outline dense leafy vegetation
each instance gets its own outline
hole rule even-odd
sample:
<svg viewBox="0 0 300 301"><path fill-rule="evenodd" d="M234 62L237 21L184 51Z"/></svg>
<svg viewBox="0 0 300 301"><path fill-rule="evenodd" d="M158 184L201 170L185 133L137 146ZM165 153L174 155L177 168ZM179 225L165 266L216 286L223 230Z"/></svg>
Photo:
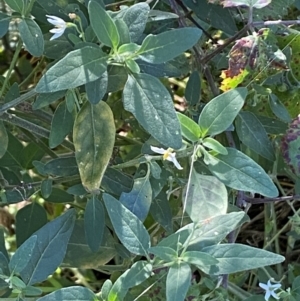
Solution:
<svg viewBox="0 0 300 301"><path fill-rule="evenodd" d="M0 234L0 295L7 300L100 300L104 301L161 300L175 301L194 300L267 300L272 297L287 300L299 300L299 269L294 257L298 253L299 223L299 177L300 173L299 62L300 38L297 18L300 0L181 0L140 1L86 0L5 0L0 3L1 70L0 81L0 180L1 220L4 227ZM254 231L248 236L247 227ZM255 220L261 228L255 228Z"/></svg>

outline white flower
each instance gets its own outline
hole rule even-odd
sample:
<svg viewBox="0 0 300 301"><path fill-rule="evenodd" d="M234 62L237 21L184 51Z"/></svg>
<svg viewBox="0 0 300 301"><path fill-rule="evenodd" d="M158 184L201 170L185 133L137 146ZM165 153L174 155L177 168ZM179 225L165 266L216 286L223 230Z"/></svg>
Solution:
<svg viewBox="0 0 300 301"><path fill-rule="evenodd" d="M271 284L271 283L270 279L267 283L268 284L260 283L259 282L259 286L266 291L265 296L265 300L268 301L270 297L271 296L275 298L276 299L280 299L280 298L275 292L275 290L279 289L281 286L281 284Z"/></svg>
<svg viewBox="0 0 300 301"><path fill-rule="evenodd" d="M165 149L152 146L150 146L151 150L156 153L164 155L163 156L163 160L167 160L173 162L176 168L181 170L183 169L180 165L176 158L176 153L174 153L172 148L168 148L166 151Z"/></svg>
<svg viewBox="0 0 300 301"><path fill-rule="evenodd" d="M59 37L62 35L67 27L67 23L62 19L58 17L49 15L45 15L48 17L47 20L47 21L55 26L55 28L51 29L50 32L55 34L50 38L50 41Z"/></svg>

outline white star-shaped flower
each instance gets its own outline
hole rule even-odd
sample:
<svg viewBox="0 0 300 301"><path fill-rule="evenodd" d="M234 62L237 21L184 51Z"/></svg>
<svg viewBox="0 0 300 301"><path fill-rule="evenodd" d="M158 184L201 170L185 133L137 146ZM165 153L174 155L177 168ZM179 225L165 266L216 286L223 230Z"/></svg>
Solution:
<svg viewBox="0 0 300 301"><path fill-rule="evenodd" d="M268 301L270 297L271 296L278 300L280 298L275 292L275 290L279 289L281 286L281 284L271 284L271 283L270 279L267 283L268 284L263 283L259 283L259 286L266 291L265 296L265 300Z"/></svg>
<svg viewBox="0 0 300 301"><path fill-rule="evenodd" d="M181 170L183 169L179 163L176 158L176 153L174 153L172 148L168 148L166 151L165 149L152 146L150 146L151 150L156 153L164 155L163 156L163 160L165 160L173 162L173 163L177 169Z"/></svg>
<svg viewBox="0 0 300 301"><path fill-rule="evenodd" d="M47 20L50 23L56 27L50 30L50 32L55 34L50 38L50 41L59 37L63 34L68 25L64 20L58 17L49 15L45 15L48 17Z"/></svg>

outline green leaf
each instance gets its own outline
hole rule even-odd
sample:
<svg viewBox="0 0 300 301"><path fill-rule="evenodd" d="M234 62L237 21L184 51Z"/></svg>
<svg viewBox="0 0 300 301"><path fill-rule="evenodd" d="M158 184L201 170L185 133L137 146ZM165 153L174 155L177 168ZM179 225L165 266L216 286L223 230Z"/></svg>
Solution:
<svg viewBox="0 0 300 301"><path fill-rule="evenodd" d="M62 90L62 91L53 92L49 93L42 93L38 95L32 107L35 110L40 109L64 97L66 93L66 90Z"/></svg>
<svg viewBox="0 0 300 301"><path fill-rule="evenodd" d="M138 178L134 180L134 184L132 190L128 193L123 192L121 195L120 200L121 203L134 214L143 222L146 218L149 211L152 199L152 192L151 185L149 179L149 170L147 174L144 178Z"/></svg>
<svg viewBox="0 0 300 301"><path fill-rule="evenodd" d="M6 0L5 2L11 7L14 11L19 12L22 16L23 12L23 11L25 4L24 0Z"/></svg>
<svg viewBox="0 0 300 301"><path fill-rule="evenodd" d="M149 133L159 142L167 147L178 149L181 147L182 143L180 125L174 108L173 101L168 91L158 79L146 74L135 74L134 76L130 75L129 76L123 92L123 101L125 110L131 112L145 129Z"/></svg>
<svg viewBox="0 0 300 301"><path fill-rule="evenodd" d="M270 94L269 97L269 104L271 109L275 116L285 122L291 122L291 117L287 109L286 108L278 98L275 94Z"/></svg>
<svg viewBox="0 0 300 301"><path fill-rule="evenodd" d="M133 186L133 179L120 171L112 168L107 168L103 177L101 184L101 186L107 193L119 196L124 192L125 193L130 192Z"/></svg>
<svg viewBox="0 0 300 301"><path fill-rule="evenodd" d="M200 250L204 247L209 246L220 243L230 232L234 230L241 225L243 219L248 220L245 218L245 214L242 210L241 212L232 212L227 214L219 215L208 220L210 221L205 220L199 223L195 227L195 224L189 224L182 228L183 231L189 229L192 234L192 236L189 241L188 251L195 251Z"/></svg>
<svg viewBox="0 0 300 301"><path fill-rule="evenodd" d="M116 49L119 43L120 39L116 26L113 20L110 16L101 6L101 5L94 1L90 1L88 7L89 14L92 27L100 42L109 47Z"/></svg>
<svg viewBox="0 0 300 301"><path fill-rule="evenodd" d="M221 5L217 5L209 3L205 0L182 0L184 4L194 12L200 20L213 27L220 30L229 36L232 36L238 31L234 17L232 14L232 10L224 9Z"/></svg>
<svg viewBox="0 0 300 301"><path fill-rule="evenodd" d="M177 116L179 120L183 137L184 137L192 142L197 142L199 139L201 135L201 133L199 125L190 118L183 114L179 112L177 112Z"/></svg>
<svg viewBox="0 0 300 301"><path fill-rule="evenodd" d="M123 300L127 293L129 289L140 284L144 281L151 276L152 269L152 265L148 263L143 261L139 261L139 262L134 263L132 267L124 272L115 282L112 287L108 295L107 301L116 301Z"/></svg>
<svg viewBox="0 0 300 301"><path fill-rule="evenodd" d="M97 300L97 298L95 294L89 289L85 287L77 286L70 286L72 287L68 287L60 289L59 289L49 294L38 299L38 301L55 301L59 300L70 301L79 301L77 300L84 301L93 301Z"/></svg>
<svg viewBox="0 0 300 301"><path fill-rule="evenodd" d="M46 179L42 181L41 186L41 193L43 197L43 198L47 198L51 195L52 191L53 180L51 179Z"/></svg>
<svg viewBox="0 0 300 301"><path fill-rule="evenodd" d="M99 250L103 237L105 226L105 215L104 208L101 202L96 196L92 196L92 198L88 200L85 210L84 216L84 220L86 239L88 244L90 248L93 252L97 252Z"/></svg>
<svg viewBox="0 0 300 301"><path fill-rule="evenodd" d="M197 223L204 220L220 215L227 213L227 205L228 203L226 186L215 177L211 176L198 174L193 169L189 183L184 189L183 198L183 206L190 217L194 223Z"/></svg>
<svg viewBox="0 0 300 301"><path fill-rule="evenodd" d="M271 118L266 116L260 115L256 115L260 122L263 126L268 134L272 134L277 135L285 133L287 129L288 128L286 123L274 118Z"/></svg>
<svg viewBox="0 0 300 301"><path fill-rule="evenodd" d="M182 53L191 48L195 45L200 38L202 34L201 30L197 28L186 27L186 28L175 29L155 35L150 34L144 39L140 49L138 52L140 58L145 61L150 63L157 64L164 63L178 56Z"/></svg>
<svg viewBox="0 0 300 301"><path fill-rule="evenodd" d="M275 156L274 149L263 126L258 119L253 113L249 112L242 112L237 116L236 123L236 129L238 136L242 143L251 149L258 154L267 159L271 161L275 161Z"/></svg>
<svg viewBox="0 0 300 301"><path fill-rule="evenodd" d="M147 256L147 252L150 246L150 237L146 229L140 220L130 211L114 198L107 194L103 194L103 199L111 221L114 227L116 234L125 247L132 253L134 254Z"/></svg>
<svg viewBox="0 0 300 301"><path fill-rule="evenodd" d="M168 272L166 282L166 300L169 301L184 301L188 290L191 284L191 276L192 272L190 266L187 264L183 262L171 266Z"/></svg>
<svg viewBox="0 0 300 301"><path fill-rule="evenodd" d="M31 260L31 258L33 255L33 251L35 248L37 242L37 238L36 234L25 241L16 251L12 257L9 263L9 267L11 275L12 274L17 274L21 272L28 264Z"/></svg>
<svg viewBox="0 0 300 301"><path fill-rule="evenodd" d="M171 209L169 201L167 197L167 192L163 191L157 196L152 201L150 209L150 212L155 221L157 221L167 232L172 233L173 231L173 225L172 218L173 218Z"/></svg>
<svg viewBox="0 0 300 301"><path fill-rule="evenodd" d="M101 288L101 290L100 295L103 300L107 300L108 298L109 293L112 287L112 281L110 279L106 279Z"/></svg>
<svg viewBox="0 0 300 301"><path fill-rule="evenodd" d="M75 157L60 157L62 158L57 158L50 161L45 164L44 168L44 172L49 175L65 177L74 175L78 174L78 168L77 164L76 159Z"/></svg>
<svg viewBox="0 0 300 301"><path fill-rule="evenodd" d="M47 214L45 210L42 206L35 202L34 202L18 210L16 217L16 236L17 246L20 246L26 240L35 232L45 225L47 222Z"/></svg>
<svg viewBox="0 0 300 301"><path fill-rule="evenodd" d="M98 79L92 82L86 83L85 86L86 91L88 99L91 103L92 104L96 104L100 102L107 91L108 80L108 76L107 72L104 72L102 76Z"/></svg>
<svg viewBox="0 0 300 301"><path fill-rule="evenodd" d="M236 244L220 244L204 248L201 251L211 255L219 261L217 264L209 267L203 267L204 272L210 275L216 275L229 274L247 270L251 270L270 265L274 265L282 262L286 259L282 256L262 249L255 248L245 245L234 243Z"/></svg>
<svg viewBox="0 0 300 301"><path fill-rule="evenodd" d="M207 266L214 265L218 263L218 260L214 258L214 257L206 253L198 251L186 251L181 257L181 259L190 264L192 264L196 266L200 269L202 269L203 266Z"/></svg>
<svg viewBox="0 0 300 301"><path fill-rule="evenodd" d="M52 191L50 195L46 200L49 202L56 203L70 203L74 202L74 198L73 196L69 194L65 191L61 189L57 188L53 187L55 188L52 188Z"/></svg>
<svg viewBox="0 0 300 301"><path fill-rule="evenodd" d="M4 122L0 121L0 142L1 140L0 147L0 158L3 157L7 150L8 146L8 137L7 133L6 128L3 123Z"/></svg>
<svg viewBox="0 0 300 301"><path fill-rule="evenodd" d="M128 28L131 42L137 42L141 36L144 31L146 24L148 20L148 15L150 11L150 8L148 4L144 2L140 3L138 3L131 6L127 9L122 17L123 22L124 21Z"/></svg>
<svg viewBox="0 0 300 301"><path fill-rule="evenodd" d="M135 60L133 60L129 59L128 61L127 59L125 63L127 68L133 73L140 73L140 68L138 64L137 64Z"/></svg>
<svg viewBox="0 0 300 301"><path fill-rule="evenodd" d="M87 194L86 190L85 189L81 183L79 184L77 184L72 186L67 189L67 193L74 195L81 196L83 196Z"/></svg>
<svg viewBox="0 0 300 301"><path fill-rule="evenodd" d="M56 109L52 119L51 125L51 129L49 139L49 146L50 148L54 148L61 144L64 140L66 136L67 135L71 132L73 125L73 118L72 114L68 111L66 104L66 102L65 101L60 103Z"/></svg>
<svg viewBox="0 0 300 301"><path fill-rule="evenodd" d="M189 105L193 106L199 103L201 95L201 81L200 76L198 71L194 71L190 76L186 86L185 93L185 97Z"/></svg>
<svg viewBox="0 0 300 301"><path fill-rule="evenodd" d="M31 55L38 57L42 55L44 51L44 40L42 32L40 28L34 20L25 18L27 19L22 19L18 25L19 32L23 42L26 48Z"/></svg>
<svg viewBox="0 0 300 301"><path fill-rule="evenodd" d="M116 19L115 22L115 24L117 28L118 34L119 32L120 40L119 45L121 45L125 44L130 43L130 38L128 26L126 24L122 19Z"/></svg>
<svg viewBox="0 0 300 301"><path fill-rule="evenodd" d="M126 70L123 66L111 65L108 68L108 83L107 92L115 92L120 90L123 89L126 83L128 76L128 74Z"/></svg>
<svg viewBox="0 0 300 301"><path fill-rule="evenodd" d="M112 154L115 138L115 126L113 113L110 108L105 102L101 101L96 105L92 105L88 102L85 102L78 115L75 121L73 133L73 138L75 149L75 154L82 183L89 192L94 192L99 190L101 181Z"/></svg>
<svg viewBox="0 0 300 301"><path fill-rule="evenodd" d="M22 151L21 163L23 168L26 169L31 169L34 167L33 166L32 162L35 160L40 160L43 158L45 154L44 150L40 148L40 145L34 142L32 143L28 143L24 148Z"/></svg>
<svg viewBox="0 0 300 301"><path fill-rule="evenodd" d="M3 14L5 13L0 12L0 38L1 38L7 33L9 26L10 19L11 19L9 15Z"/></svg>
<svg viewBox="0 0 300 301"><path fill-rule="evenodd" d="M45 280L49 275L53 274L62 261L65 255L67 244L72 233L75 220L75 212L73 208L56 219L48 223L36 232L35 231L35 236L37 236L37 243L32 253L29 261L25 268L20 273L23 280L28 286Z"/></svg>
<svg viewBox="0 0 300 301"><path fill-rule="evenodd" d="M262 168L250 158L241 152L235 149L231 148L227 148L228 151L228 155L223 155L219 154L211 159L213 164L207 165L208 169L226 185L232 188L239 190L252 192L261 194L267 197L274 197L278 196L278 191L276 187L270 178Z"/></svg>
<svg viewBox="0 0 300 301"><path fill-rule="evenodd" d="M218 153L225 155L229 154L228 153L227 149L219 142L213 138L209 137L207 137L203 139L203 146L212 150Z"/></svg>
<svg viewBox="0 0 300 301"><path fill-rule="evenodd" d="M35 90L39 93L55 92L60 90L71 89L95 80L101 77L106 70L107 64L107 56L102 52L100 48L92 46L86 46L86 47L69 52L66 56L49 69L43 76L38 83Z"/></svg>
<svg viewBox="0 0 300 301"><path fill-rule="evenodd" d="M177 251L172 248L164 246L154 246L156 247L152 247L147 251L152 254L158 257L166 262L171 262L175 261L178 257Z"/></svg>
<svg viewBox="0 0 300 301"><path fill-rule="evenodd" d="M222 94L216 97L209 102L204 108L201 112L198 123L202 132L202 136L214 136L224 131L231 125L235 118L238 114L240 110L243 106L248 92L246 88L236 88Z"/></svg>

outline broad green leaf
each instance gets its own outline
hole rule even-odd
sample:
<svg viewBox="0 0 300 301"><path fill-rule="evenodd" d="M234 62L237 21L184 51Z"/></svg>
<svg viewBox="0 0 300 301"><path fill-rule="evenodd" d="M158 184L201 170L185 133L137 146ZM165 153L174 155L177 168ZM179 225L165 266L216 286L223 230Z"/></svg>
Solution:
<svg viewBox="0 0 300 301"><path fill-rule="evenodd" d="M107 193L115 195L120 196L123 192L126 193L130 192L133 186L133 179L120 171L116 169L111 168L107 168L103 177L101 184L101 186Z"/></svg>
<svg viewBox="0 0 300 301"><path fill-rule="evenodd" d="M276 117L285 122L291 122L291 117L288 111L281 101L278 98L275 94L270 94L269 97L269 104L272 111Z"/></svg>
<svg viewBox="0 0 300 301"><path fill-rule="evenodd" d="M127 69L122 66L112 65L109 65L108 70L108 83L107 92L115 92L120 90L123 89L126 83L128 76L128 74L126 70Z"/></svg>
<svg viewBox="0 0 300 301"><path fill-rule="evenodd" d="M46 199L48 202L57 203L70 203L74 202L74 198L73 196L69 194L65 191L59 188L54 187L53 189L52 187L52 191L48 198Z"/></svg>
<svg viewBox="0 0 300 301"><path fill-rule="evenodd" d="M235 118L238 114L240 110L243 106L248 92L246 88L236 88L222 94L216 97L209 102L204 108L201 112L198 123L202 132L202 136L214 136L224 131L231 125Z"/></svg>
<svg viewBox="0 0 300 301"><path fill-rule="evenodd" d="M225 155L229 154L228 153L227 149L219 142L213 138L209 137L207 137L203 139L203 143L202 143L205 147L210 149L218 153Z"/></svg>
<svg viewBox="0 0 300 301"><path fill-rule="evenodd" d="M128 28L131 42L137 42L138 40L141 36L144 31L146 24L148 20L148 15L150 11L150 9L149 5L145 2L140 2L142 3L138 3L131 6L127 9L122 17L123 22L124 21Z"/></svg>
<svg viewBox="0 0 300 301"><path fill-rule="evenodd" d="M7 132L8 138L8 145L7 149L5 153L0 160L0 166L4 166L7 168L15 167L22 168L22 160L23 160L22 156L22 152L24 148L21 142L14 136L9 132Z"/></svg>
<svg viewBox="0 0 300 301"><path fill-rule="evenodd" d="M8 276L10 275L9 264L7 257L0 251L0 260L1 274L4 275Z"/></svg>
<svg viewBox="0 0 300 301"><path fill-rule="evenodd" d="M115 24L117 28L118 34L119 32L120 40L119 45L121 45L125 44L130 43L130 38L128 26L126 24L123 20L124 19L116 19L115 22Z"/></svg>
<svg viewBox="0 0 300 301"><path fill-rule="evenodd" d="M70 301L79 301L77 300L84 301L93 301L97 300L97 298L95 294L89 289L85 287L77 286L72 286L70 287L62 288L55 291L38 299L38 301L55 301L59 300Z"/></svg>
<svg viewBox="0 0 300 301"><path fill-rule="evenodd" d="M130 269L126 270L115 282L112 287L108 295L107 301L116 301L123 300L127 293L129 289L140 284L144 281L151 276L152 269L152 265L148 263L143 261L139 261L134 264L133 265Z"/></svg>
<svg viewBox="0 0 300 301"><path fill-rule="evenodd" d="M106 279L101 288L101 290L100 295L103 300L107 300L108 298L109 293L112 287L112 281L110 279Z"/></svg>
<svg viewBox="0 0 300 301"><path fill-rule="evenodd" d="M31 258L33 255L33 251L35 248L37 241L37 236L33 235L24 242L16 251L12 257L9 263L9 267L11 275L12 274L17 274L22 272L22 271L28 264L31 260Z"/></svg>
<svg viewBox="0 0 300 301"><path fill-rule="evenodd" d="M263 169L255 162L250 158L241 152L235 149L231 148L227 148L228 152L228 155L223 155L219 154L215 157L212 158L213 163L207 166L210 171L221 181L226 185L232 188L239 190L252 192L261 194L268 197L274 197L278 196L278 191L276 187L273 182Z"/></svg>
<svg viewBox="0 0 300 301"><path fill-rule="evenodd" d="M147 175L142 178L138 178L134 180L134 184L132 189L129 193L123 192L120 197L120 202L143 222L146 218L148 214L150 207L152 199L152 192L151 185L149 180L149 176L150 172L148 171Z"/></svg>
<svg viewBox="0 0 300 301"><path fill-rule="evenodd" d="M275 156L274 149L263 126L258 119L253 113L245 111L240 113L237 117L236 122L236 130L239 138L243 144L244 144L258 154L267 159L271 161L275 161Z"/></svg>
<svg viewBox="0 0 300 301"><path fill-rule="evenodd" d="M183 114L179 112L177 112L177 116L179 120L181 128L182 136L191 141L192 142L196 142L200 139L201 133L199 125L190 118Z"/></svg>
<svg viewBox="0 0 300 301"><path fill-rule="evenodd" d="M91 103L92 104L96 104L100 102L107 91L108 80L108 76L107 72L104 72L102 76L98 79L92 82L86 83L85 86L86 91L88 99Z"/></svg>
<svg viewBox="0 0 300 301"><path fill-rule="evenodd" d="M37 144L33 142L27 144L22 151L21 163L23 168L26 169L31 169L34 167L33 166L32 162L35 160L41 160L45 155L45 151Z"/></svg>
<svg viewBox="0 0 300 301"><path fill-rule="evenodd" d="M41 193L43 198L47 198L51 195L52 191L53 180L51 179L46 179L42 181L41 186Z"/></svg>
<svg viewBox="0 0 300 301"><path fill-rule="evenodd" d="M10 7L10 8L17 12L18 12L22 15L24 13L23 10L25 5L25 1L23 0L7 0L5 1Z"/></svg>
<svg viewBox="0 0 300 301"><path fill-rule="evenodd" d="M73 118L72 114L68 111L66 104L66 102L65 101L60 103L56 109L52 119L51 125L51 129L49 139L49 146L50 148L54 148L61 144L64 140L66 136L67 135L71 132L73 125Z"/></svg>
<svg viewBox="0 0 300 301"><path fill-rule="evenodd" d="M180 231L178 231L176 232L167 237L162 239L157 245L157 246L162 247L169 247L177 251L177 253L179 253L185 243L188 239L191 234L191 231L188 229L184 229Z"/></svg>
<svg viewBox="0 0 300 301"><path fill-rule="evenodd" d="M1 140L0 147L0 158L3 157L7 150L8 146L8 137L7 133L6 128L3 123L4 122L0 121L0 142Z"/></svg>
<svg viewBox="0 0 300 301"><path fill-rule="evenodd" d="M182 0L184 4L194 12L200 20L219 30L220 30L229 36L232 36L238 31L235 20L232 14L232 11L228 9L224 9L221 5L210 4L207 0Z"/></svg>
<svg viewBox="0 0 300 301"><path fill-rule="evenodd" d="M154 246L156 247L152 247L149 249L149 253L153 254L166 262L170 262L175 261L178 259L178 253L172 248L164 246Z"/></svg>
<svg viewBox="0 0 300 301"><path fill-rule="evenodd" d="M245 245L234 243L236 244L220 244L212 246L207 247L201 250L201 251L211 255L219 261L217 264L209 267L204 266L202 270L206 273L210 275L216 275L229 274L247 270L251 270L270 265L274 265L282 262L286 259L283 256L261 249L256 248Z"/></svg>
<svg viewBox="0 0 300 301"><path fill-rule="evenodd" d="M201 94L201 81L200 76L198 71L194 71L190 76L186 86L185 93L185 97L189 105L193 106L198 104L200 100Z"/></svg>
<svg viewBox="0 0 300 301"><path fill-rule="evenodd" d="M75 154L79 170L82 183L89 192L94 192L99 190L101 181L112 154L115 138L115 126L113 113L107 103L102 101L95 105L91 105L87 100L81 109L75 121L73 133L73 138L75 149Z"/></svg>
<svg viewBox="0 0 300 301"><path fill-rule="evenodd" d="M150 34L144 39L140 49L138 52L139 56L141 59L150 63L157 64L164 63L178 56L182 53L193 47L201 37L202 33L201 29L189 27L174 29L170 31L165 32L155 35Z"/></svg>
<svg viewBox="0 0 300 301"><path fill-rule="evenodd" d="M0 12L0 38L1 38L7 33L9 26L10 19L11 19L9 15L3 14L5 13Z"/></svg>
<svg viewBox="0 0 300 301"><path fill-rule="evenodd" d="M86 46L86 47L69 52L66 56L54 65L45 73L36 86L36 91L39 93L55 92L60 90L71 89L95 80L101 77L106 70L107 64L107 56L102 52L100 48L92 46Z"/></svg>
<svg viewBox="0 0 300 301"><path fill-rule="evenodd" d="M73 112L75 107L76 101L78 101L77 97L74 90L72 89L70 90L68 90L65 96L66 105L69 112L71 113Z"/></svg>
<svg viewBox="0 0 300 301"><path fill-rule="evenodd" d="M74 195L83 196L87 194L87 192L81 183L79 184L77 184L72 186L67 189L67 193Z"/></svg>
<svg viewBox="0 0 300 301"><path fill-rule="evenodd" d="M34 202L18 210L16 217L16 235L17 247L24 243L24 241L28 239L33 233L43 227L47 222L47 215L46 211L42 206L35 202Z"/></svg>
<svg viewBox="0 0 300 301"><path fill-rule="evenodd" d="M150 208L150 213L156 222L158 222L167 232L172 233L173 231L172 213L169 201L167 198L167 194L164 190L162 192L158 194L152 202Z"/></svg>
<svg viewBox="0 0 300 301"><path fill-rule="evenodd" d="M181 262L182 263L175 264L171 266L168 272L166 282L166 300L169 301L184 301L188 290L191 284L191 278L192 272L190 267L187 263Z"/></svg>
<svg viewBox="0 0 300 301"><path fill-rule="evenodd" d="M227 211L228 200L227 197L227 191L225 185L216 178L217 177L199 174L193 169L190 180L184 190L183 197L183 207L190 217L194 223L197 223L210 218L220 215L225 214Z"/></svg>
<svg viewBox="0 0 300 301"><path fill-rule="evenodd" d="M182 146L182 142L180 126L174 107L172 98L167 90L158 79L146 74L137 74L129 76L123 92L123 101L125 110L126 110L132 113L143 127L149 133L158 141L167 147L178 149Z"/></svg>
<svg viewBox="0 0 300 301"><path fill-rule="evenodd" d="M36 232L35 231L35 236L37 236L37 243L32 253L29 261L25 268L20 273L23 280L28 286L46 280L49 275L53 274L62 261L65 255L67 244L72 233L75 220L75 212L73 208L56 219L48 223Z"/></svg>
<svg viewBox="0 0 300 301"><path fill-rule="evenodd" d="M287 129L287 125L286 123L274 118L271 118L266 116L260 115L256 115L260 122L263 126L268 134L272 134L277 135L285 133Z"/></svg>
<svg viewBox="0 0 300 301"><path fill-rule="evenodd" d="M18 24L18 28L23 42L26 48L31 55L38 57L42 55L44 50L44 41L43 34L40 28L34 20L25 18L21 20Z"/></svg>
<svg viewBox="0 0 300 301"><path fill-rule="evenodd" d="M88 5L88 9L91 23L91 25L100 42L109 47L116 49L119 43L120 39L116 26L113 20L107 12L95 1L90 1Z"/></svg>
<svg viewBox="0 0 300 301"><path fill-rule="evenodd" d="M111 221L114 227L116 234L125 247L132 253L134 254L147 256L147 252L150 246L150 237L146 229L140 220L129 210L125 207L118 201L114 198L108 194L103 194L103 197L105 205Z"/></svg>
<svg viewBox="0 0 300 301"><path fill-rule="evenodd" d="M138 64L137 64L135 60L133 60L129 59L128 61L127 59L125 63L127 68L133 73L140 73L140 68Z"/></svg>
<svg viewBox="0 0 300 301"><path fill-rule="evenodd" d="M93 252L97 252L99 250L103 237L105 226L105 215L104 208L101 202L96 196L92 196L92 198L88 200L85 210L84 216L85 234L87 242L89 246Z"/></svg>
<svg viewBox="0 0 300 301"><path fill-rule="evenodd" d="M43 291L39 288L32 286L28 286L22 290L24 293L24 295L29 296L39 296L43 294Z"/></svg>
<svg viewBox="0 0 300 301"><path fill-rule="evenodd" d="M181 229L185 230L189 229L192 234L189 244L188 251L196 251L201 249L204 247L209 246L220 243L230 232L234 230L241 225L243 220L248 221L245 217L245 213L243 211L239 212L233 212L226 214L216 216L208 220L205 220L197 224L196 228L194 224L190 224Z"/></svg>
<svg viewBox="0 0 300 301"><path fill-rule="evenodd" d="M202 269L203 266L207 266L214 265L218 263L218 260L216 259L212 256L206 253L198 251L186 251L181 257L183 261L188 262L186 263L192 264L196 266L201 269Z"/></svg>
<svg viewBox="0 0 300 301"><path fill-rule="evenodd" d="M42 93L38 95L32 107L35 110L40 109L64 97L66 93L66 90L62 90L62 91L53 92L49 93Z"/></svg>
<svg viewBox="0 0 300 301"><path fill-rule="evenodd" d="M49 175L65 177L74 175L78 174L78 168L75 157L62 157L60 158L56 158L46 163L44 167L44 172Z"/></svg>
<svg viewBox="0 0 300 301"><path fill-rule="evenodd" d="M116 242L107 228L105 228L103 238L102 244L97 252L92 252L86 241L84 225L84 221L85 220L81 219L76 221L74 229L71 237L68 244L66 255L64 259L63 266L74 267L85 269L99 269L113 259L117 254L115 246Z"/></svg>

